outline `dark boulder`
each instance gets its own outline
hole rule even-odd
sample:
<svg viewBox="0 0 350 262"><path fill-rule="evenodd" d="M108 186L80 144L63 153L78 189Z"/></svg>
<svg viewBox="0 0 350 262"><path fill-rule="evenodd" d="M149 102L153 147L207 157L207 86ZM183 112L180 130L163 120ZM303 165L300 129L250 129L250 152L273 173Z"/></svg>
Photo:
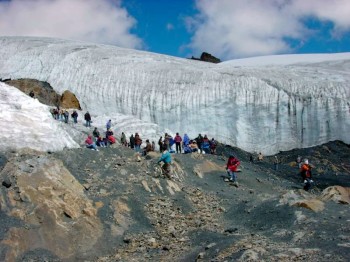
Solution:
<svg viewBox="0 0 350 262"><path fill-rule="evenodd" d="M200 58L196 58L192 56L190 59L194 60L205 61L203 62L219 63L221 62L221 60L215 57L208 53L204 52L202 53Z"/></svg>

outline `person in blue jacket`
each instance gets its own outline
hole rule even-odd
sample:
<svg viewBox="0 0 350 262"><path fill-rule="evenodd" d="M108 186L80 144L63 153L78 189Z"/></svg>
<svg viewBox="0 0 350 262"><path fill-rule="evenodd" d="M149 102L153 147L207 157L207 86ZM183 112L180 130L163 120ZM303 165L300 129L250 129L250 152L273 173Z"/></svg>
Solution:
<svg viewBox="0 0 350 262"><path fill-rule="evenodd" d="M164 163L161 168L162 168L162 172L164 176L165 176L169 179L171 179L171 174L170 176L171 168L171 162L172 160L171 155L165 146L163 150L164 150L160 158L157 163L163 162Z"/></svg>
<svg viewBox="0 0 350 262"><path fill-rule="evenodd" d="M184 146L187 145L189 145L190 141L190 140L187 134L184 134L183 141Z"/></svg>

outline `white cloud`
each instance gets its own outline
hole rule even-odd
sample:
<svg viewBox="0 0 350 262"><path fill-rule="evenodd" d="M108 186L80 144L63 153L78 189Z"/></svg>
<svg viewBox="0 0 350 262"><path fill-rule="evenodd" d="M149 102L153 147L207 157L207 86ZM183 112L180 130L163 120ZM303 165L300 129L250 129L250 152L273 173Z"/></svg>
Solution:
<svg viewBox="0 0 350 262"><path fill-rule="evenodd" d="M9 2L0 2L0 35L9 36L17 35L26 36L44 36L78 40L108 44L113 44L119 46L133 48L142 48L142 41L137 37L129 32L135 26L136 22L121 5L121 0L110 1L106 0L12 0Z"/></svg>
<svg viewBox="0 0 350 262"><path fill-rule="evenodd" d="M312 31L308 29L304 23L306 18L312 17L317 19L334 23L334 30L338 32L343 32L350 29L350 1L346 0L263 0L197 0L196 5L199 12L198 16L187 19L188 25L194 33L189 47L197 53L204 51L210 52L214 55L223 59L290 52L292 48L286 39L293 39L302 42L312 35Z"/></svg>

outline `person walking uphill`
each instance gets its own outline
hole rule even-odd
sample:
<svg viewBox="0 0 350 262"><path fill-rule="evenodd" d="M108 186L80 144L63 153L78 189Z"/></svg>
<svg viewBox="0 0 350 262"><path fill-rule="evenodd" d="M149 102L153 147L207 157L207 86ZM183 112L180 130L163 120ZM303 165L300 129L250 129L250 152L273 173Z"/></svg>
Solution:
<svg viewBox="0 0 350 262"><path fill-rule="evenodd" d="M111 129L112 123L111 124L111 119L107 121L109 122L106 123L106 127L107 131L109 129Z"/></svg>
<svg viewBox="0 0 350 262"><path fill-rule="evenodd" d="M238 184L236 180L237 180L236 172L238 172L238 168L240 164L240 162L234 155L230 155L228 160L227 163L226 167L227 171L230 176L230 177L229 181L234 182L237 186Z"/></svg>
<svg viewBox="0 0 350 262"><path fill-rule="evenodd" d="M180 135L178 134L180 133L176 133L176 135L174 139L174 140L176 144L176 153L181 153L181 145L182 139Z"/></svg>
<svg viewBox="0 0 350 262"><path fill-rule="evenodd" d="M161 168L162 170L163 175L169 179L171 179L172 178L170 174L171 170L171 162L172 160L171 155L167 149L165 145L163 148L163 152L160 158L157 163L163 162L164 163Z"/></svg>
<svg viewBox="0 0 350 262"><path fill-rule="evenodd" d="M307 191L313 186L311 185L315 182L312 179L312 174L311 172L312 166L309 164L308 159L305 159L303 165L301 166L300 173L302 177L304 185L304 190Z"/></svg>

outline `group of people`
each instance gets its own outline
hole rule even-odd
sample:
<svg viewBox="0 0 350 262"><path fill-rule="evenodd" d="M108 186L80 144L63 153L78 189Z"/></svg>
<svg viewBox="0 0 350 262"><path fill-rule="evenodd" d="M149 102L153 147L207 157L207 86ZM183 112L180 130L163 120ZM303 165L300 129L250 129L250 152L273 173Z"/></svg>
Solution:
<svg viewBox="0 0 350 262"><path fill-rule="evenodd" d="M115 143L116 141L113 131L111 129L111 120L109 120L106 125L106 129L105 136L102 136L97 128L98 127L95 127L92 133L92 136L89 134L85 142L87 148L90 148L95 150L98 151L97 146L100 147L107 147L110 145Z"/></svg>
<svg viewBox="0 0 350 262"><path fill-rule="evenodd" d="M207 136L208 135L204 135L204 137L200 134L194 139L190 139L186 132L182 138L177 132L174 138L166 132L163 139L162 135L158 141L159 148L161 153L164 147L170 152L173 153L186 153L184 154L196 152L208 154L216 154L217 142L213 137L210 141ZM172 147L175 143L176 152Z"/></svg>
<svg viewBox="0 0 350 262"><path fill-rule="evenodd" d="M78 112L75 110L70 114L68 110L64 109L60 109L59 105L55 108L51 108L50 110L50 114L51 112L53 118L59 121L63 121L68 124L69 122L69 118L70 116L73 120L73 123L76 124L78 123ZM85 115L86 125L90 127L91 125L91 117L88 111Z"/></svg>
<svg viewBox="0 0 350 262"><path fill-rule="evenodd" d="M161 136L158 141L159 150L162 154L158 162L163 162L162 169L163 173L167 178L171 178L170 172L171 166L171 153L182 153L186 154L195 152L209 154L216 154L217 142L213 137L210 141L206 135L202 136L200 133L195 139L190 139L186 132L182 138L178 132L173 138L170 134L165 133L164 138ZM91 136L90 133L84 142L87 148L98 151L98 147L107 147L116 142L116 139L112 130L112 122L110 118L106 124L106 129L105 134L103 137L95 126ZM141 149L142 141L140 136L137 132L129 137L129 143L124 132L122 132L120 139L121 144L134 150L144 156L150 152L156 150L154 141L150 142L149 139L146 139L146 145ZM304 190L308 191L312 187L313 183L311 171L312 167L306 158L303 162L301 156L298 156L296 160L297 165L300 170L300 174L303 180ZM235 155L230 155L226 165L226 169L229 176L229 180L238 186L236 173L239 172L240 161L238 159ZM69 114L68 110L61 109L58 107L50 110L53 117L57 120L68 123L70 115L72 118L74 123L77 123L78 115L76 110ZM87 111L84 116L85 124L86 127L91 127L92 122L90 113ZM280 162L277 156L274 157L274 167L277 171ZM261 151L256 158L260 162L264 160ZM253 155L250 155L250 161L253 162ZM175 145L175 150L173 149L173 145Z"/></svg>

